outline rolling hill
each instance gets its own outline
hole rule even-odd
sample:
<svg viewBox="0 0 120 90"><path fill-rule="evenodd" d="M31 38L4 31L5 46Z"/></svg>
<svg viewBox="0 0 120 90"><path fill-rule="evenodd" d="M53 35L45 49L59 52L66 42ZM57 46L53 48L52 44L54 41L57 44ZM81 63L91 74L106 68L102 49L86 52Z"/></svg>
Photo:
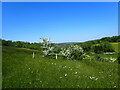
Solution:
<svg viewBox="0 0 120 90"><path fill-rule="evenodd" d="M94 61L76 61L61 59L55 60L57 59L51 59L46 57L42 57L42 55L37 50L35 51L26 49L14 48L16 47L3 46L3 51L2 49L3 54L2 63L2 75L3 83L2 81L3 87L4 88L117 88L118 86L118 65L117 63L105 62L99 62L92 60ZM32 58L32 52L35 52L35 59Z"/></svg>

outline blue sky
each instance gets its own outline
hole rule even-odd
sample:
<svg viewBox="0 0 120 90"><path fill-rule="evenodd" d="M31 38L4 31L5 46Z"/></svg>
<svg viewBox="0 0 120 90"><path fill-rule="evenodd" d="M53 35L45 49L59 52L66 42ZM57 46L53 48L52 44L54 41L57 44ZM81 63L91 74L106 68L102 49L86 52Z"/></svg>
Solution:
<svg viewBox="0 0 120 90"><path fill-rule="evenodd" d="M15 2L6 2L2 3L2 20L3 18L2 26L2 38L7 40L20 41L36 42L40 42L40 37L44 37L51 38L52 42L58 42L56 43L63 42L80 42L97 39L104 37L118 35L118 3L116 2Z"/></svg>

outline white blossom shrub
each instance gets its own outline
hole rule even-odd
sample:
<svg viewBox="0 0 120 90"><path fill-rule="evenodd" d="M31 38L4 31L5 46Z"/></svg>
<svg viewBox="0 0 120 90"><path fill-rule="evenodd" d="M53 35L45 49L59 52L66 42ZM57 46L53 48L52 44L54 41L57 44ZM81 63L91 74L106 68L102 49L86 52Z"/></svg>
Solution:
<svg viewBox="0 0 120 90"><path fill-rule="evenodd" d="M110 62L115 62L117 59L110 57Z"/></svg>
<svg viewBox="0 0 120 90"><path fill-rule="evenodd" d="M47 56L52 54L53 52L54 47L52 47L50 42L51 42L49 38L49 40L46 38L40 38L43 42L42 43L43 55L43 56Z"/></svg>
<svg viewBox="0 0 120 90"><path fill-rule="evenodd" d="M72 59L75 60L73 59L77 60L81 60L87 55L83 53L83 51L82 47L81 47L77 45L73 45L69 46L66 50L65 48L61 48L60 54L61 54L68 59Z"/></svg>

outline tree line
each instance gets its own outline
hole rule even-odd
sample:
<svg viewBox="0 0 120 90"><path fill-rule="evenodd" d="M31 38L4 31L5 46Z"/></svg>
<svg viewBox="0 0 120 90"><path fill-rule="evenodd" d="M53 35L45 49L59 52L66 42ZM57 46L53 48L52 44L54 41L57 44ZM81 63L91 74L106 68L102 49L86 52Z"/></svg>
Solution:
<svg viewBox="0 0 120 90"><path fill-rule="evenodd" d="M110 43L111 42L120 42L120 35L118 36L106 37L96 40L87 41L82 43L76 43L72 45L80 45L83 49L85 52L93 52L97 53L108 52L113 52L114 51ZM42 47L42 43L35 43L37 42L33 43L20 41L5 40L3 40L1 38L2 44L2 45L7 46L17 47L22 48L26 48L38 50L42 50L41 45ZM62 47L62 44L59 44L51 43L53 47L54 46L58 47L61 45ZM70 44L65 45L68 46L72 44ZM56 51L60 49L59 48L55 51L58 52Z"/></svg>
<svg viewBox="0 0 120 90"><path fill-rule="evenodd" d="M6 40L2 40L2 45L5 46L9 46L23 48L29 48L30 49L41 50L40 45L41 47L41 43L32 43L28 42L18 41Z"/></svg>
<svg viewBox="0 0 120 90"><path fill-rule="evenodd" d="M109 43L114 42L120 42L120 36L113 36L111 37L106 37L96 40L87 41L82 43L78 43L77 45L79 45L83 48L85 52L93 52L97 53L110 52L114 52L114 49L113 49L111 44Z"/></svg>

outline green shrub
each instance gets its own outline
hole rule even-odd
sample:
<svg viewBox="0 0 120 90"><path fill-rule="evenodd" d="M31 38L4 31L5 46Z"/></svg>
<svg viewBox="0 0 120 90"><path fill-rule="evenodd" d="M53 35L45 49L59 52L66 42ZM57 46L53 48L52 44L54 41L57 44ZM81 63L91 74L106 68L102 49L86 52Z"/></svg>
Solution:
<svg viewBox="0 0 120 90"><path fill-rule="evenodd" d="M99 44L97 44L92 47L94 52L98 54L105 52L114 52L114 49L113 49L111 44L108 42L102 42Z"/></svg>
<svg viewBox="0 0 120 90"><path fill-rule="evenodd" d="M119 53L117 60L118 60L118 64L120 64L120 55Z"/></svg>
<svg viewBox="0 0 120 90"><path fill-rule="evenodd" d="M102 62L104 61L103 58L102 59L98 53L95 57L95 60Z"/></svg>

